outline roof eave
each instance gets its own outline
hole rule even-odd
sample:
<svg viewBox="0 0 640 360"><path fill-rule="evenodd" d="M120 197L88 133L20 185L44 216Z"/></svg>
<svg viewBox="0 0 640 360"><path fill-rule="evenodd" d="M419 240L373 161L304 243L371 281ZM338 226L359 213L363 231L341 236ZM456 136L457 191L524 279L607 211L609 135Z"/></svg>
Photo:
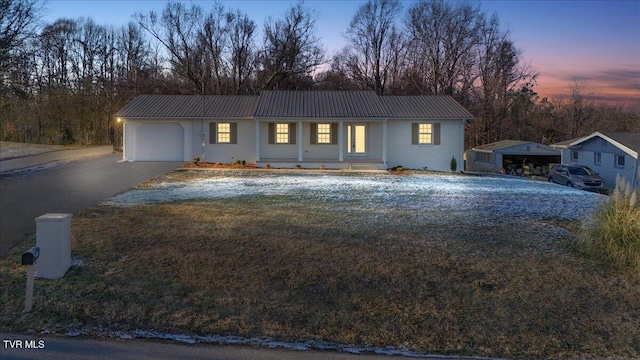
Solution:
<svg viewBox="0 0 640 360"><path fill-rule="evenodd" d="M638 152L633 150L625 145L617 141L606 135L597 131L589 135L573 142L567 147L572 148L578 148L582 143L595 137L600 137L604 139L613 145L636 159L638 159Z"/></svg>

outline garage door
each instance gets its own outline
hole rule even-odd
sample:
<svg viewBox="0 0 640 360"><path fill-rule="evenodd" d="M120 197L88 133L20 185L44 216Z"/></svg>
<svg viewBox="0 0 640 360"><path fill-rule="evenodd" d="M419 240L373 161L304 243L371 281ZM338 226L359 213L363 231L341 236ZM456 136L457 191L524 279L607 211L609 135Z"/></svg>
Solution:
<svg viewBox="0 0 640 360"><path fill-rule="evenodd" d="M136 131L135 154L136 161L184 161L184 130L181 125L175 122L143 122L138 127Z"/></svg>

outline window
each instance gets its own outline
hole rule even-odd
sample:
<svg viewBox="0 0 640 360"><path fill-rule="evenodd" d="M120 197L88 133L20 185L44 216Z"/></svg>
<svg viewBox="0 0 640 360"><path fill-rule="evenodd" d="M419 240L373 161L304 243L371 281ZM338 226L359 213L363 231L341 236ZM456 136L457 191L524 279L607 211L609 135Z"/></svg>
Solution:
<svg viewBox="0 0 640 360"><path fill-rule="evenodd" d="M571 150L571 161L578 161L579 155L578 157L578 152L574 150Z"/></svg>
<svg viewBox="0 0 640 360"><path fill-rule="evenodd" d="M440 145L440 123L412 123L411 134L411 140L413 145Z"/></svg>
<svg viewBox="0 0 640 360"><path fill-rule="evenodd" d="M615 155L615 166L618 167L625 167L625 156L623 155Z"/></svg>
<svg viewBox="0 0 640 360"><path fill-rule="evenodd" d="M597 152L595 152L594 155L594 164L597 165L601 165L601 153Z"/></svg>
<svg viewBox="0 0 640 360"><path fill-rule="evenodd" d="M231 128L230 123L218 123L217 126L217 142L220 143L230 143L231 141Z"/></svg>
<svg viewBox="0 0 640 360"><path fill-rule="evenodd" d="M289 142L289 124L287 123L277 123L276 126L276 137L275 142L278 144L288 144Z"/></svg>
<svg viewBox="0 0 640 360"><path fill-rule="evenodd" d="M285 144L296 144L296 126L298 124L294 122L290 123L274 123L270 122L268 125L268 144L276 144L280 145Z"/></svg>
<svg viewBox="0 0 640 360"><path fill-rule="evenodd" d="M227 122L223 123L219 123L211 122L209 125L209 144L237 144L237 123L231 123Z"/></svg>
<svg viewBox="0 0 640 360"><path fill-rule="evenodd" d="M418 143L421 144L431 144L433 141L433 139L432 124L419 124L418 137Z"/></svg>
<svg viewBox="0 0 640 360"><path fill-rule="evenodd" d="M321 124L317 124L317 144L331 144L331 124L325 124L319 123Z"/></svg>

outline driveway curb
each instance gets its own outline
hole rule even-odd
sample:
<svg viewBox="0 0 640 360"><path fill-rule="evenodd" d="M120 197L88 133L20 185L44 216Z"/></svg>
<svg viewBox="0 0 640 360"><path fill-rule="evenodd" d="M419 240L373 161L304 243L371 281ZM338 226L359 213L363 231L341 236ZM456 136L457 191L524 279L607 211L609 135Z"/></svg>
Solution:
<svg viewBox="0 0 640 360"><path fill-rule="evenodd" d="M99 146L76 149L53 151L41 154L3 160L0 161L0 173L15 170L22 169L47 163L57 161L85 157L90 156L105 155L113 153L113 145L107 145L105 146Z"/></svg>

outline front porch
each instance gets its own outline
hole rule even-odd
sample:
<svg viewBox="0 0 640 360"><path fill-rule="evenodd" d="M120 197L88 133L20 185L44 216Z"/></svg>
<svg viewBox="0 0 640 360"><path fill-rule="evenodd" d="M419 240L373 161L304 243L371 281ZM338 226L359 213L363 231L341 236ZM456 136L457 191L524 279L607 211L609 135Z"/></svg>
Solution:
<svg viewBox="0 0 640 360"><path fill-rule="evenodd" d="M255 162L257 167L265 167L268 165L273 168L295 168L299 167L305 169L338 169L345 170L372 171L385 170L388 168L382 159L358 158L345 158L343 162L336 159L312 159L299 161L297 158L263 158Z"/></svg>
<svg viewBox="0 0 640 360"><path fill-rule="evenodd" d="M280 121L276 119L255 120L255 158L257 166L262 167L268 164L273 167L282 168L316 168L366 170L382 170L387 168L387 143L386 139L387 123L385 119L361 119L349 121L343 119L312 120Z"/></svg>

